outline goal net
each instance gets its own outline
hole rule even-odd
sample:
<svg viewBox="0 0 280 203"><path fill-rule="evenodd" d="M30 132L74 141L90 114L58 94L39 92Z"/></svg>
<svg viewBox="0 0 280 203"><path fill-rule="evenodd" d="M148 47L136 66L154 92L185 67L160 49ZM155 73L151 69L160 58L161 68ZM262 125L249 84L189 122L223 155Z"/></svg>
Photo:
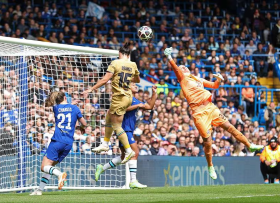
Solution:
<svg viewBox="0 0 280 203"><path fill-rule="evenodd" d="M0 37L0 145L0 192L23 190L39 187L41 176L40 165L54 132L55 127L54 115L51 108L44 108L44 102L51 91L64 91L69 103L80 99L79 107L88 125L84 134L76 127L73 146L69 155L57 166L64 172L68 173L66 189L107 188L123 188L126 184L126 167L122 166L106 171L98 182L94 182L95 165L104 164L114 157L119 155L118 143L116 139L111 139L111 149L107 154L99 155L91 153L90 148L99 145L104 136L105 114L110 105L111 85L108 84L93 94L83 95L82 92L95 84L105 73L108 66L118 55L117 51L41 42L19 39ZM47 188L57 188L57 178L52 176Z"/></svg>

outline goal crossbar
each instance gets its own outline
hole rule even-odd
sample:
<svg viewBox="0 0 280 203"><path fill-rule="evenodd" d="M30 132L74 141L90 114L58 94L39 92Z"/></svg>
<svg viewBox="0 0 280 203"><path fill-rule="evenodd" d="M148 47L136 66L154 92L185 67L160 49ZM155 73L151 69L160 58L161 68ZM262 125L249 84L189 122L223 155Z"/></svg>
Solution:
<svg viewBox="0 0 280 203"><path fill-rule="evenodd" d="M116 50L105 49L88 47L83 46L79 46L64 44L55 43L38 41L32 40L22 39L7 37L0 36L0 42L13 44L30 46L37 47L41 47L53 49L62 50L74 51L78 52L96 54L100 54L110 56L118 56L119 52Z"/></svg>

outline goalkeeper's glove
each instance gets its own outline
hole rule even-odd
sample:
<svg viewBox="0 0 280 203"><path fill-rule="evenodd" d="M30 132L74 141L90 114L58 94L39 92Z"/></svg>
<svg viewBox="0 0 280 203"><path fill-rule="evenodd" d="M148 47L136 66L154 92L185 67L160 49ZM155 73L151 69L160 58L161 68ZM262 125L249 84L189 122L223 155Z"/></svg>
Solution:
<svg viewBox="0 0 280 203"><path fill-rule="evenodd" d="M166 48L164 51L164 53L168 58L170 56L171 58L172 48L171 46L170 48Z"/></svg>
<svg viewBox="0 0 280 203"><path fill-rule="evenodd" d="M212 75L215 77L220 83L220 81L224 81L224 80L223 76L219 73L215 74Z"/></svg>

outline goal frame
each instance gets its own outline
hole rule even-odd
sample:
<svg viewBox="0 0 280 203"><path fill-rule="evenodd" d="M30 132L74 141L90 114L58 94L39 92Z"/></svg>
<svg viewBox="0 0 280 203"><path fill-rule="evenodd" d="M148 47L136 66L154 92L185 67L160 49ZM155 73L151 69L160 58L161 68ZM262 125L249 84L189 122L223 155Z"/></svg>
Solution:
<svg viewBox="0 0 280 203"><path fill-rule="evenodd" d="M82 46L55 43L38 41L32 40L23 39L7 37L0 36L0 42L9 44L13 44L25 46L39 47L59 50L63 50L84 53L102 55L115 57L119 56L119 51L115 50L97 48ZM89 186L83 187L63 187L64 189L71 190L81 190L110 189L129 189L129 180L130 176L128 164L126 162L125 169L125 185L122 185L124 186L118 188L114 187L87 187ZM4 189L0 189L0 193L9 192L16 192L28 190L37 188L39 186L29 186L25 187L14 188ZM57 187L53 186L47 186L44 188L49 189L57 189ZM25 50L23 46L22 55L18 55L19 57L23 57L24 59L24 54ZM20 150L22 150L23 146L20 146Z"/></svg>

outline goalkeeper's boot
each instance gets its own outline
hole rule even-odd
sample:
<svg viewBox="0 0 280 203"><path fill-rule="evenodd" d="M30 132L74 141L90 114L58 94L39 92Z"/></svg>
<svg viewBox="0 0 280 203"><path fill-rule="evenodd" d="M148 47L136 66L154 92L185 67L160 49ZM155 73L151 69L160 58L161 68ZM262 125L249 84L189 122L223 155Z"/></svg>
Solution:
<svg viewBox="0 0 280 203"><path fill-rule="evenodd" d="M144 185L138 182L138 180L134 180L136 181L130 182L129 187L132 189L138 188L139 189L147 188L147 185Z"/></svg>
<svg viewBox="0 0 280 203"><path fill-rule="evenodd" d="M279 184L279 179L275 179L274 184Z"/></svg>
<svg viewBox="0 0 280 203"><path fill-rule="evenodd" d="M249 147L250 152L255 152L255 151L263 149L265 147L262 145L257 145L252 143L251 145L250 143L250 149Z"/></svg>
<svg viewBox="0 0 280 203"><path fill-rule="evenodd" d="M104 166L100 164L96 166L95 177L95 178L96 183L99 179L100 175L104 172L103 167Z"/></svg>
<svg viewBox="0 0 280 203"><path fill-rule="evenodd" d="M264 184L269 184L269 180L267 178L264 182Z"/></svg>
<svg viewBox="0 0 280 203"><path fill-rule="evenodd" d="M59 190L61 190L64 185L65 180L66 182L67 173L65 172L63 173L59 176L58 189Z"/></svg>
<svg viewBox="0 0 280 203"><path fill-rule="evenodd" d="M35 189L31 194L30 192L30 196L41 196L42 194L42 190L41 190L39 188Z"/></svg>
<svg viewBox="0 0 280 203"><path fill-rule="evenodd" d="M215 171L214 166L209 166L211 167L208 167L209 174L210 176L213 180L217 179L217 175Z"/></svg>
<svg viewBox="0 0 280 203"><path fill-rule="evenodd" d="M109 151L109 146L106 144L103 143L101 144L97 147L91 150L94 151L92 152L99 153L103 151Z"/></svg>
<svg viewBox="0 0 280 203"><path fill-rule="evenodd" d="M125 164L126 163L132 158L135 156L135 152L133 150L129 153L126 152L125 155L124 159L122 160L121 164Z"/></svg>

